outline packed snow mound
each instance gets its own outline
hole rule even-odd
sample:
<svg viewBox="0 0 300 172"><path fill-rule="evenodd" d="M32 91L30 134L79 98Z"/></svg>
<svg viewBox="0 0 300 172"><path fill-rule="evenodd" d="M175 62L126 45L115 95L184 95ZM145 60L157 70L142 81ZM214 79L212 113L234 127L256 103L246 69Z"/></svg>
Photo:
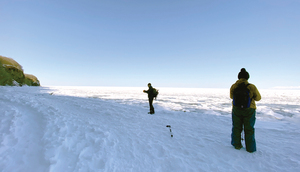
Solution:
<svg viewBox="0 0 300 172"><path fill-rule="evenodd" d="M147 114L149 108L146 96L138 89L128 89L138 97L144 97L143 101L135 100L126 92L121 93L128 88L120 90L118 94L103 88L80 88L12 87L0 87L0 143L0 169L4 172L15 172L28 171L35 172L48 171L52 172L101 171L137 171L176 171L180 172L185 171L236 171L263 172L267 171L294 172L299 171L300 167L300 129L298 121L272 118L265 119L263 114L257 121L256 128L257 153L249 153L244 149L236 150L230 145L231 123L230 113L226 114L231 103L217 105L227 110L222 111L207 108L212 99L223 100L222 96L213 95L206 100L201 99L200 104L206 105L203 109L192 110L187 102L189 94L187 92L185 102L180 103L185 110L171 109L176 104L171 94L163 95L163 89L160 89L160 99L154 102L157 114L151 115ZM294 105L292 111L299 112L299 105ZM171 126L174 137L171 137L167 124ZM189 98L192 103L196 96ZM73 91L82 95L72 94ZM105 98L98 98L104 95L105 90ZM296 118L296 114L289 118ZM282 105L288 109L290 106ZM211 107L217 106L211 103Z"/></svg>

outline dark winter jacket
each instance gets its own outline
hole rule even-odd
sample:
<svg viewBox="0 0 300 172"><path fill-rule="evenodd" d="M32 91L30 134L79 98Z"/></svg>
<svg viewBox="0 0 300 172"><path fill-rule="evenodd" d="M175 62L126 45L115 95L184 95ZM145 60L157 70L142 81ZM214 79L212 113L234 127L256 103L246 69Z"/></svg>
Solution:
<svg viewBox="0 0 300 172"><path fill-rule="evenodd" d="M153 92L153 88L151 85L148 90L147 90L144 92L148 94L148 98L153 98L154 96Z"/></svg>

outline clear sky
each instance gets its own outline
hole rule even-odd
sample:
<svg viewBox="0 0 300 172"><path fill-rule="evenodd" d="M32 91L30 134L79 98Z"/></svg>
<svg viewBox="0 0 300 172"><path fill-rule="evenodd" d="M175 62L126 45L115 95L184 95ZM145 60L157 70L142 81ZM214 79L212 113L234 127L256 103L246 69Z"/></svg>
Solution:
<svg viewBox="0 0 300 172"><path fill-rule="evenodd" d="M25 73L33 74L38 77L42 85L51 86L146 86L149 81L156 87L189 87L212 88L229 88L237 79L238 72L244 67L250 74L249 82L253 83L259 88L267 88L279 86L300 87L300 0L171 0L0 0L0 55L13 58L22 65Z"/></svg>

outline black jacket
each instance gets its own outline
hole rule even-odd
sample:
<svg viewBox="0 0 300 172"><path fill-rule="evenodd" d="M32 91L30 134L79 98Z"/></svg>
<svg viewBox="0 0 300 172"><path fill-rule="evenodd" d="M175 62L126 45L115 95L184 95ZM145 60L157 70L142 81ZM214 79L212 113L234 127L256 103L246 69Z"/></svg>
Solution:
<svg viewBox="0 0 300 172"><path fill-rule="evenodd" d="M153 88L151 85L148 90L144 91L148 94L148 98L153 98L154 96L153 92Z"/></svg>

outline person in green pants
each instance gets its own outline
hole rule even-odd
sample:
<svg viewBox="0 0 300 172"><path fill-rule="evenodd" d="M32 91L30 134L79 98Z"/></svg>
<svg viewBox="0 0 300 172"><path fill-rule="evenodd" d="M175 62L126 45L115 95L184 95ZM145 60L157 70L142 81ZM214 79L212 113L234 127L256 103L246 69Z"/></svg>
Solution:
<svg viewBox="0 0 300 172"><path fill-rule="evenodd" d="M250 76L248 72L247 72L245 68L242 68L238 75L238 80L231 86L230 91L230 98L233 99L232 118L232 126L231 143L236 149L240 149L242 148L241 139L241 133L244 128L245 138L246 150L251 153L256 151L255 131L254 127L256 119L256 106L255 101L259 101L261 98L261 96L258 90L255 85L247 83ZM248 94L249 101L248 105L240 105L238 95L237 91L241 86L243 84L247 91L248 90L247 94Z"/></svg>

